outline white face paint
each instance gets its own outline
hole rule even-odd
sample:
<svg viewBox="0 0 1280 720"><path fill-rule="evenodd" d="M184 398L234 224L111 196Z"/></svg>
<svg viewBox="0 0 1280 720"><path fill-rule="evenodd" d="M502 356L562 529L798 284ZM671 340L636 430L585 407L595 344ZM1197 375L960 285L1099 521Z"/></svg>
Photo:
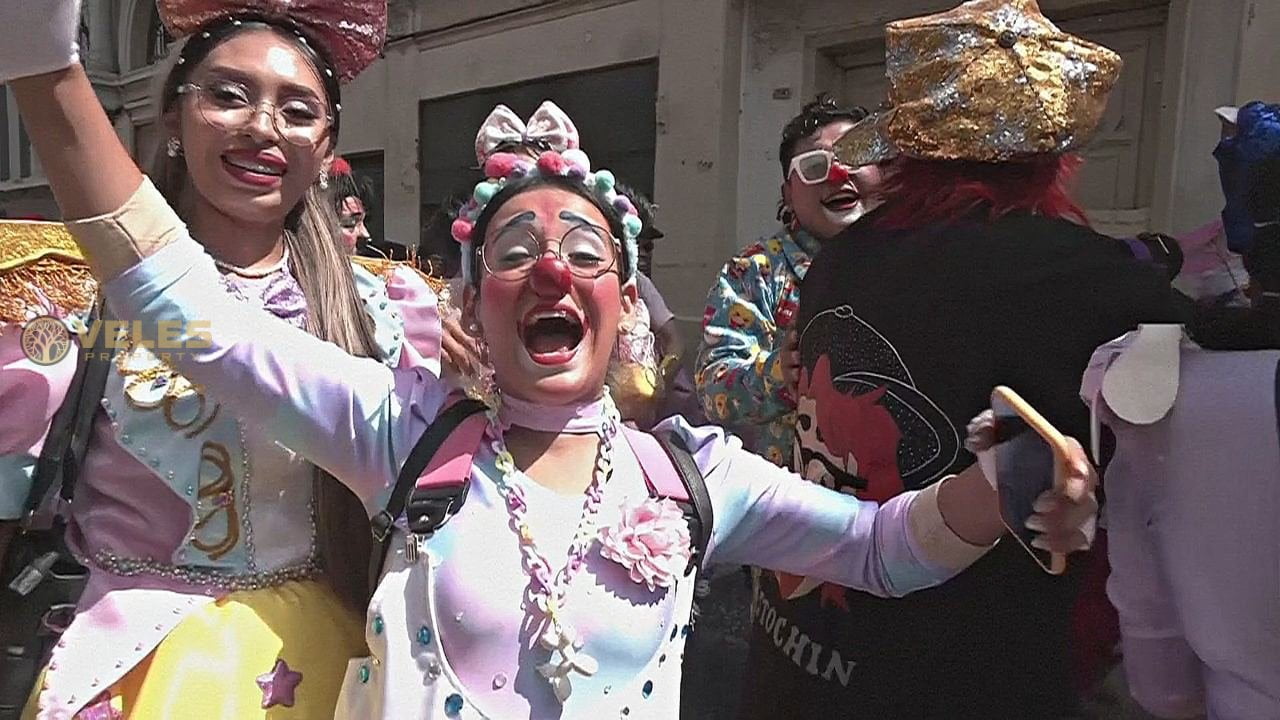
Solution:
<svg viewBox="0 0 1280 720"><path fill-rule="evenodd" d="M871 165L857 168L850 172L849 181L826 194L826 201L820 206L822 215L830 226L846 228L878 207L882 202L879 192L882 180L882 172L879 166ZM850 201L842 204L837 201L846 198Z"/></svg>

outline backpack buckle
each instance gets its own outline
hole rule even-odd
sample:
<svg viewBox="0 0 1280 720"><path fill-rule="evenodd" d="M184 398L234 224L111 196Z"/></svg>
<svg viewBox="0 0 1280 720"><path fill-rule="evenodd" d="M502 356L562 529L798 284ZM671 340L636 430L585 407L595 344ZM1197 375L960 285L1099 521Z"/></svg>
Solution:
<svg viewBox="0 0 1280 720"><path fill-rule="evenodd" d="M385 509L381 511L370 520L372 536L379 543L384 543L390 534L394 524L394 518Z"/></svg>
<svg viewBox="0 0 1280 720"><path fill-rule="evenodd" d="M429 538L459 510L466 498L469 483L465 481L457 486L415 488L406 505L406 514L410 533Z"/></svg>

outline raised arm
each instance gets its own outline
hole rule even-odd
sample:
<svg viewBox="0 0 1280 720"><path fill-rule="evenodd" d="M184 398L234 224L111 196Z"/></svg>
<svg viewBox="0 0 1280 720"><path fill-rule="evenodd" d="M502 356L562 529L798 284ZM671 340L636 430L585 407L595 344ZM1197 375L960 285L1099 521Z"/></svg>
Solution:
<svg viewBox="0 0 1280 720"><path fill-rule="evenodd" d="M27 131L65 220L104 215L122 207L142 184L143 176L119 140L79 62L77 42L81 4L76 0L32 0L0 3L0 28L23 28L23 33L8 32L0 44L0 79L8 83L14 94ZM170 239L143 232L133 240L142 245L108 244L85 248L87 258L100 279L110 279Z"/></svg>

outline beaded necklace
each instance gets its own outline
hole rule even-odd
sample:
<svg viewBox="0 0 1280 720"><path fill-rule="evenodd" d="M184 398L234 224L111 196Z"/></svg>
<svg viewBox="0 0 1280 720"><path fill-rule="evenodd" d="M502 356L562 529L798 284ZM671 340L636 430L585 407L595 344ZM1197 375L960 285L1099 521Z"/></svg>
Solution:
<svg viewBox="0 0 1280 720"><path fill-rule="evenodd" d="M558 700L563 704L572 691L569 675L574 672L589 677L599 669L595 659L580 651L585 642L563 618L564 597L570 584L585 564L589 549L596 541L596 520L603 495L603 489L612 476L613 443L620 420L617 409L606 395L604 403L604 416L598 431L600 445L591 482L586 489L582 513L564 566L554 574L551 564L539 550L526 519L528 507L523 486L513 482L517 469L501 435L497 413L490 412L490 422L495 431L492 447L501 476L494 483L505 501L510 520L510 526L519 538L523 568L530 579L522 601L526 612L542 616L537 631L540 645L552 653L549 661L539 666L538 671L551 684Z"/></svg>

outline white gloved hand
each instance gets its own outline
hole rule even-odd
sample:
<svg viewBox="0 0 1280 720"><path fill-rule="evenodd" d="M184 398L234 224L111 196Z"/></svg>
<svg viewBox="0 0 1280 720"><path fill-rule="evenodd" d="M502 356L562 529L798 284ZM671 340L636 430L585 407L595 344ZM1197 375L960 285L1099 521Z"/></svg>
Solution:
<svg viewBox="0 0 1280 720"><path fill-rule="evenodd" d="M80 21L80 0L0 0L0 82L6 82L12 79L51 72L65 68L79 62L78 40Z"/></svg>

